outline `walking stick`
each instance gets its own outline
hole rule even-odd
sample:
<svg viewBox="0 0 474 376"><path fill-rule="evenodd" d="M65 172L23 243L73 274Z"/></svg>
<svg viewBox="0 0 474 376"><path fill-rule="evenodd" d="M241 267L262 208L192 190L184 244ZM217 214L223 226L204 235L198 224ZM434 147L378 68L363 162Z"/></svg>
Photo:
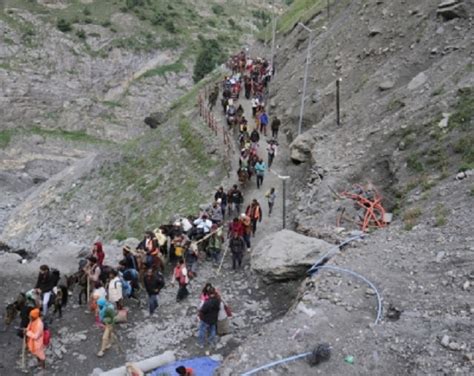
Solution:
<svg viewBox="0 0 474 376"><path fill-rule="evenodd" d="M24 371L26 367L26 332L25 330L22 342L22 350L21 363L21 367Z"/></svg>
<svg viewBox="0 0 474 376"><path fill-rule="evenodd" d="M226 255L229 248L230 247L226 247L223 255L221 259L221 261L219 267L217 271L216 276L218 276L223 265L224 260Z"/></svg>
<svg viewBox="0 0 474 376"><path fill-rule="evenodd" d="M86 294L87 300L87 304L89 304L90 300L90 280L88 275L87 278L87 287L86 287L87 289Z"/></svg>

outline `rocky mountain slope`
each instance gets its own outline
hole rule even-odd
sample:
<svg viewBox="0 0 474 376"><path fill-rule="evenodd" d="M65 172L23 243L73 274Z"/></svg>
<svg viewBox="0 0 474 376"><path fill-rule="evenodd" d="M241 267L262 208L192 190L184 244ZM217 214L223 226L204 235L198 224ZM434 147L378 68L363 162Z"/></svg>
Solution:
<svg viewBox="0 0 474 376"><path fill-rule="evenodd" d="M320 343L328 343L332 348L331 360L311 368L305 359L274 368L273 374L337 374L370 375L472 374L474 368L471 339L473 307L472 289L474 257L472 243L473 219L474 116L472 2L464 1L332 1L328 18L325 2L298 1L279 21L276 62L276 76L271 86L271 110L282 118L291 151L286 171L291 175L291 220L297 232L337 242L357 233L358 213L353 209L354 203L345 199L338 193L351 189L353 184L372 185L384 196L383 204L394 216L389 228L373 231L362 241L356 242L332 258L327 265L350 270L366 277L377 286L382 297L382 321L374 324L377 308L374 292L367 284L343 272L321 270L314 279L305 279L300 290L300 297L285 317L263 328L227 358L219 375L237 374L292 355L310 352ZM297 134L306 53L310 34L297 24L299 20L314 31L302 135ZM341 124L336 124L336 82L340 78ZM347 215L339 224L335 223L343 207ZM252 261L254 268L261 268L261 255ZM301 260L296 256L289 264L295 268ZM275 245L266 253L284 252Z"/></svg>
<svg viewBox="0 0 474 376"><path fill-rule="evenodd" d="M325 1L294 0L277 24L276 74L270 86L270 114L280 116L289 147L282 141L274 172L289 175L287 208L290 231L275 233L280 227L281 201L271 219L265 217L252 252L252 270L246 269L243 276L222 283L240 315L232 327L240 329L234 337L227 338L216 352L225 356L219 375L235 375L278 359L311 351L318 343L329 343L332 359L313 368L303 359L275 368L271 374L286 375L334 374L339 375L431 375L472 374L474 367L472 341L474 302L472 295L474 256L473 242L474 158L472 39L473 2L456 0L434 1L331 0L328 15ZM152 94L159 90L161 75L136 79L136 72L148 71L157 55L150 54L137 65L129 64L108 84L104 76L96 77L100 95L90 88L95 108L106 108L125 122L115 128L88 110L79 116L90 116L93 126L66 128L51 126L45 131L41 121L26 130L3 133L2 166L18 166L13 170L6 167L0 178L8 184L1 199L0 224L5 224L2 237L15 247L24 247L40 256L24 266L24 273L31 273L39 263L58 259L73 270L76 256L96 236L111 240L109 249L119 249L120 241L185 210L186 214L208 198L227 173L221 144L197 117L196 93L223 73L216 73L173 104ZM320 270L312 280L301 275L296 284L286 284L320 254L313 249L314 237L336 244L353 235L360 235L353 203L342 198L340 193L355 184L372 185L384 196L382 203L394 216L388 228L373 230L334 255L325 265L355 272L373 283L382 297L380 311L374 290L363 281L338 269ZM302 135L296 135L309 33L296 24L301 21L314 31ZM190 323L194 312L191 303L181 310L168 304L164 312L169 321L180 312L179 330L195 330ZM142 118L157 110L155 99L172 107L156 130L147 130ZM186 347L179 356L202 354L175 329L162 331L166 346L177 346L176 335ZM9 276L16 275L17 255L2 255L9 270L1 285L12 289ZM42 1L53 8L47 12L67 12L66 1ZM336 124L336 82L340 78L341 124ZM11 89L22 78L1 65ZM24 115L7 98L6 119ZM165 62L166 77L179 77L173 59ZM120 17L149 22L140 13L119 11ZM142 346L133 326L125 331L138 350ZM214 271L206 264L198 283L214 278ZM38 164L39 157L29 158L23 149L40 150L43 162ZM269 49L256 42L252 54L267 54ZM291 250L276 241L280 236L295 243ZM262 272L273 284L265 286L254 275ZM71 364L85 361L77 355L68 355ZM263 198L263 192L250 188L247 194ZM26 8L14 10L10 17L22 17ZM141 89L147 105L134 99ZM347 215L340 223L335 222L343 207ZM142 135L118 147L115 142ZM112 60L98 55L109 70ZM270 300L263 297L268 290L277 293ZM89 22L71 22L76 30ZM86 367L95 367L91 351ZM54 13L54 24L67 13ZM165 349L155 342L151 346L156 351ZM128 57L120 47L111 51ZM173 294L165 293L165 300L171 302ZM273 263L265 263L263 259L274 256ZM259 36L268 41L268 30ZM60 337L69 337L68 328ZM41 112L28 112L33 118Z"/></svg>
<svg viewBox="0 0 474 376"><path fill-rule="evenodd" d="M220 157L219 142L212 146L212 136L202 123L193 122L196 88L191 95L184 96L193 86L193 69L196 56L209 40L215 40L222 57L248 39L262 24L265 7L252 14L255 4L251 0L244 6L218 2L156 1L6 1L0 15L0 71L2 98L0 105L0 175L1 179L0 220L4 241L36 251L62 239L80 242L94 234L121 239L142 230L145 223L155 223L191 203L194 207L208 186L197 189ZM183 173L197 164L198 168L185 179L171 173L177 169ZM194 129L202 135L202 139L193 140ZM217 182L223 170L211 173ZM211 156L207 158L204 148L210 149ZM97 192L91 201L90 192ZM166 201L177 203L170 206Z"/></svg>

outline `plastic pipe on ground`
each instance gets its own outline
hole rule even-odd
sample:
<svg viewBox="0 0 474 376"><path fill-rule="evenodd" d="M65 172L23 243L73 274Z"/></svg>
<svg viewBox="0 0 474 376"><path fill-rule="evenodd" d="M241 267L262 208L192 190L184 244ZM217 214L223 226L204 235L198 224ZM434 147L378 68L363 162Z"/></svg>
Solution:
<svg viewBox="0 0 474 376"><path fill-rule="evenodd" d="M309 352L305 353L293 356L270 363L255 369L246 372L240 375L243 376L247 376L252 375L263 370L265 370L281 364L287 363L293 361L309 356L312 352Z"/></svg>
<svg viewBox="0 0 474 376"><path fill-rule="evenodd" d="M149 372L159 367L176 361L175 357L174 352L170 351L163 352L163 354L140 361L133 363L144 372ZM99 375L104 376L126 376L126 367L122 366L102 373Z"/></svg>
<svg viewBox="0 0 474 376"><path fill-rule="evenodd" d="M311 274L313 274L319 269L323 269L335 271L349 274L355 277L360 279L368 284L374 291L376 295L377 301L377 313L376 318L374 324L378 324L381 319L382 315L382 300L381 296L379 292L373 283L363 276L359 274L348 269L340 268L341 267L331 266L326 265L324 266L318 266L313 269Z"/></svg>

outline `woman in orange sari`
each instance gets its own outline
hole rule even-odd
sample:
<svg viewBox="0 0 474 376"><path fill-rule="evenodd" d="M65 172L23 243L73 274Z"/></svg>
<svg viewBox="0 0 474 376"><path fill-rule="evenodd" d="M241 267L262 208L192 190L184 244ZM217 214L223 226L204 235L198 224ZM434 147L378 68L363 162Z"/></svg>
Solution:
<svg viewBox="0 0 474 376"><path fill-rule="evenodd" d="M43 340L44 326L42 321L40 317L40 311L37 307L30 312L30 322L26 330L26 337L27 345L29 350L38 360L40 367L44 369L45 367L45 356Z"/></svg>

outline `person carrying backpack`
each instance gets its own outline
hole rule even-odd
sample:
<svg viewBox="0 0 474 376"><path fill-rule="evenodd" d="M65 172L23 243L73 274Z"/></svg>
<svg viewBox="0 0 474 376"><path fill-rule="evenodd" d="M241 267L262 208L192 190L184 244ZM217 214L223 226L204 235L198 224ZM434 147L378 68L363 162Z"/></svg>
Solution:
<svg viewBox="0 0 474 376"><path fill-rule="evenodd" d="M153 269L147 269L144 279L144 283L148 296L148 303L149 313L151 317L155 311L158 307L159 303L158 297L161 290L165 284L163 275L158 271L153 273Z"/></svg>
<svg viewBox="0 0 474 376"><path fill-rule="evenodd" d="M116 312L114 305L106 300L105 298L101 298L97 301L97 305L99 310L99 317L100 321L104 326L104 332L102 338L101 348L97 354L98 357L103 357L106 350L110 348L112 344L112 338L114 335L113 331L115 322Z"/></svg>
<svg viewBox="0 0 474 376"><path fill-rule="evenodd" d="M236 233L232 233L231 237L229 241L229 248L231 252L232 256L232 269L234 270L238 267L240 268L242 264L242 261L244 253L246 248L246 244L243 238Z"/></svg>
<svg viewBox="0 0 474 376"><path fill-rule="evenodd" d="M55 287L58 281L56 277L52 274L48 265L41 265L37 281L35 288L41 293L42 299L42 311L43 317L47 317L48 309L49 302L51 298L53 288Z"/></svg>
<svg viewBox="0 0 474 376"><path fill-rule="evenodd" d="M228 202L230 203L229 208L229 215L230 217L233 211L237 214L240 212L240 208L242 203L243 203L243 197L242 193L238 188L236 184L234 184L232 189L228 192Z"/></svg>
<svg viewBox="0 0 474 376"><path fill-rule="evenodd" d="M108 287L108 298L111 304L115 304L118 310L123 309L123 288L124 284L116 270L111 270L109 274L109 279L110 281Z"/></svg>
<svg viewBox="0 0 474 376"><path fill-rule="evenodd" d="M246 216L250 217L252 228L252 235L255 236L255 234L257 227L257 222L261 222L262 220L262 211L260 205L256 199L253 199L251 204L247 207L246 212Z"/></svg>

